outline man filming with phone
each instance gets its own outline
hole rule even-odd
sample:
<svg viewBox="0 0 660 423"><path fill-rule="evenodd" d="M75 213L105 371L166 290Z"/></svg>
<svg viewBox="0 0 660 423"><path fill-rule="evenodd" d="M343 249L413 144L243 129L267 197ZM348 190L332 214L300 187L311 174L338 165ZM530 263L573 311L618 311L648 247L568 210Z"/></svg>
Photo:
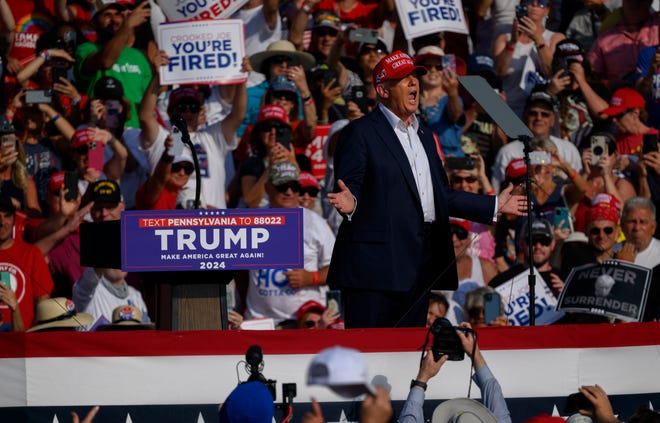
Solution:
<svg viewBox="0 0 660 423"><path fill-rule="evenodd" d="M464 351L472 361L475 373L472 378L479 388L483 399L483 404L487 410L477 404L469 404L476 410L475 414L484 413L492 418L496 418L498 423L508 423L512 421L499 383L489 368L478 346L475 333L471 331L456 330ZM399 423L421 423L426 421L423 414L423 405L429 380L437 375L448 360L448 356L444 355L436 362L432 353L429 349L423 358L416 378L412 381L410 390L399 417ZM470 323L461 323L460 328L471 329ZM460 399L459 401L473 401Z"/></svg>

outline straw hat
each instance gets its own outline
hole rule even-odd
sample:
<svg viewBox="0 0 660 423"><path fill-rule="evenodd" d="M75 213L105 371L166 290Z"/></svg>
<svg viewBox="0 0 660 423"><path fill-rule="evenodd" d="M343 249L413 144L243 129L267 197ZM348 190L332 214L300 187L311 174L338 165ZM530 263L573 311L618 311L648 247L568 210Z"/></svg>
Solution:
<svg viewBox="0 0 660 423"><path fill-rule="evenodd" d="M302 65L305 70L311 68L315 63L315 58L309 53L297 51L294 45L290 41L284 40L279 40L270 44L265 51L254 54L249 58L253 69L264 74L262 67L269 58L282 55L291 57L292 60L290 65Z"/></svg>
<svg viewBox="0 0 660 423"><path fill-rule="evenodd" d="M437 406L433 413L432 419L432 423L446 423L450 422L473 423L497 423L497 419L491 411L482 404L474 400L466 398L459 398L446 401Z"/></svg>
<svg viewBox="0 0 660 423"><path fill-rule="evenodd" d="M132 330L154 329L156 326L152 323L143 323L142 314L139 308L131 305L122 305L114 309L112 315L112 324L103 325L98 327L96 331L109 331Z"/></svg>
<svg viewBox="0 0 660 423"><path fill-rule="evenodd" d="M62 297L45 299L37 305L36 312L36 316L37 320L36 325L29 329L28 332L35 332L55 328L73 328L90 325L94 319L90 314L84 313L77 313L75 309L75 305L72 300Z"/></svg>

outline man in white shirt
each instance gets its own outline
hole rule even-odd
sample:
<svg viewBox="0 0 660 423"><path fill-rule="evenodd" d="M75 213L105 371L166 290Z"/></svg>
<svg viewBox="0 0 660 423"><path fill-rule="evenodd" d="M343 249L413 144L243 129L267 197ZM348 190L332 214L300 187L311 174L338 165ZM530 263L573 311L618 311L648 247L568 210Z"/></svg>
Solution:
<svg viewBox="0 0 660 423"><path fill-rule="evenodd" d="M304 269L277 268L250 270L246 302L246 319L273 318L276 324L291 319L295 320L297 311L306 302L312 300L322 304L326 304L326 280L335 239L334 235L323 218L313 211L303 208ZM298 199L300 190L299 174L297 169L291 162L282 162L273 165L270 169L266 190L272 207L281 208L290 208L299 207Z"/></svg>
<svg viewBox="0 0 660 423"><path fill-rule="evenodd" d="M569 141L551 135L551 131L556 121L556 116L552 99L549 95L544 92L536 92L531 94L524 111L523 120L535 137L549 138L556 145L559 156L575 170L580 173L582 169L581 156L575 145ZM506 168L513 159L524 157L523 142L516 140L508 143L498 150L492 169L492 185L496 192L500 191L501 184L504 179Z"/></svg>
<svg viewBox="0 0 660 423"><path fill-rule="evenodd" d="M657 320L660 315L660 243L658 239L653 238L657 224L656 219L656 208L651 200L643 197L634 197L627 200L624 204L621 220L621 227L626 237L622 250L617 254L617 258L632 261L636 264L653 270L652 279L643 320L646 321Z"/></svg>

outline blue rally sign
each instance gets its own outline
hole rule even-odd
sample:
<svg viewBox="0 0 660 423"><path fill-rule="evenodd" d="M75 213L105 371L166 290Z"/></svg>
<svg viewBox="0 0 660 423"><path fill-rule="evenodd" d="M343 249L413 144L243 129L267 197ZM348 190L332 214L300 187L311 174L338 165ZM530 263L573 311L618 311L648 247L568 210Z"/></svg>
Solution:
<svg viewBox="0 0 660 423"><path fill-rule="evenodd" d="M282 209L180 210L152 211L128 211L122 213L122 271L195 271L285 267L303 268L303 232L302 209L298 208Z"/></svg>

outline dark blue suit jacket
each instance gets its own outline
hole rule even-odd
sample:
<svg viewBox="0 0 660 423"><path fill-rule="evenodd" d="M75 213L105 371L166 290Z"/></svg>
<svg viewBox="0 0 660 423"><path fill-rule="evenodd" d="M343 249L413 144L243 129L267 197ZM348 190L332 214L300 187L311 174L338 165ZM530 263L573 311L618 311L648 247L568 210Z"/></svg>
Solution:
<svg viewBox="0 0 660 423"><path fill-rule="evenodd" d="M335 151L334 162L336 180L341 179L357 199L357 207L350 222L345 218L340 227L334 249L328 277L329 284L334 288L351 288L392 291L408 291L413 287L420 269L424 237L422 206L411 169L401 144L382 111L378 108L366 116L350 123L342 132ZM432 280L422 282L429 285L440 276L433 289L455 289L457 285L455 258L448 220L450 215L484 223L491 223L496 199L491 196L477 195L450 189L447 177L437 153L432 131L421 125L418 133L429 161L434 191L436 219L432 240L434 251L440 251L433 260Z"/></svg>

